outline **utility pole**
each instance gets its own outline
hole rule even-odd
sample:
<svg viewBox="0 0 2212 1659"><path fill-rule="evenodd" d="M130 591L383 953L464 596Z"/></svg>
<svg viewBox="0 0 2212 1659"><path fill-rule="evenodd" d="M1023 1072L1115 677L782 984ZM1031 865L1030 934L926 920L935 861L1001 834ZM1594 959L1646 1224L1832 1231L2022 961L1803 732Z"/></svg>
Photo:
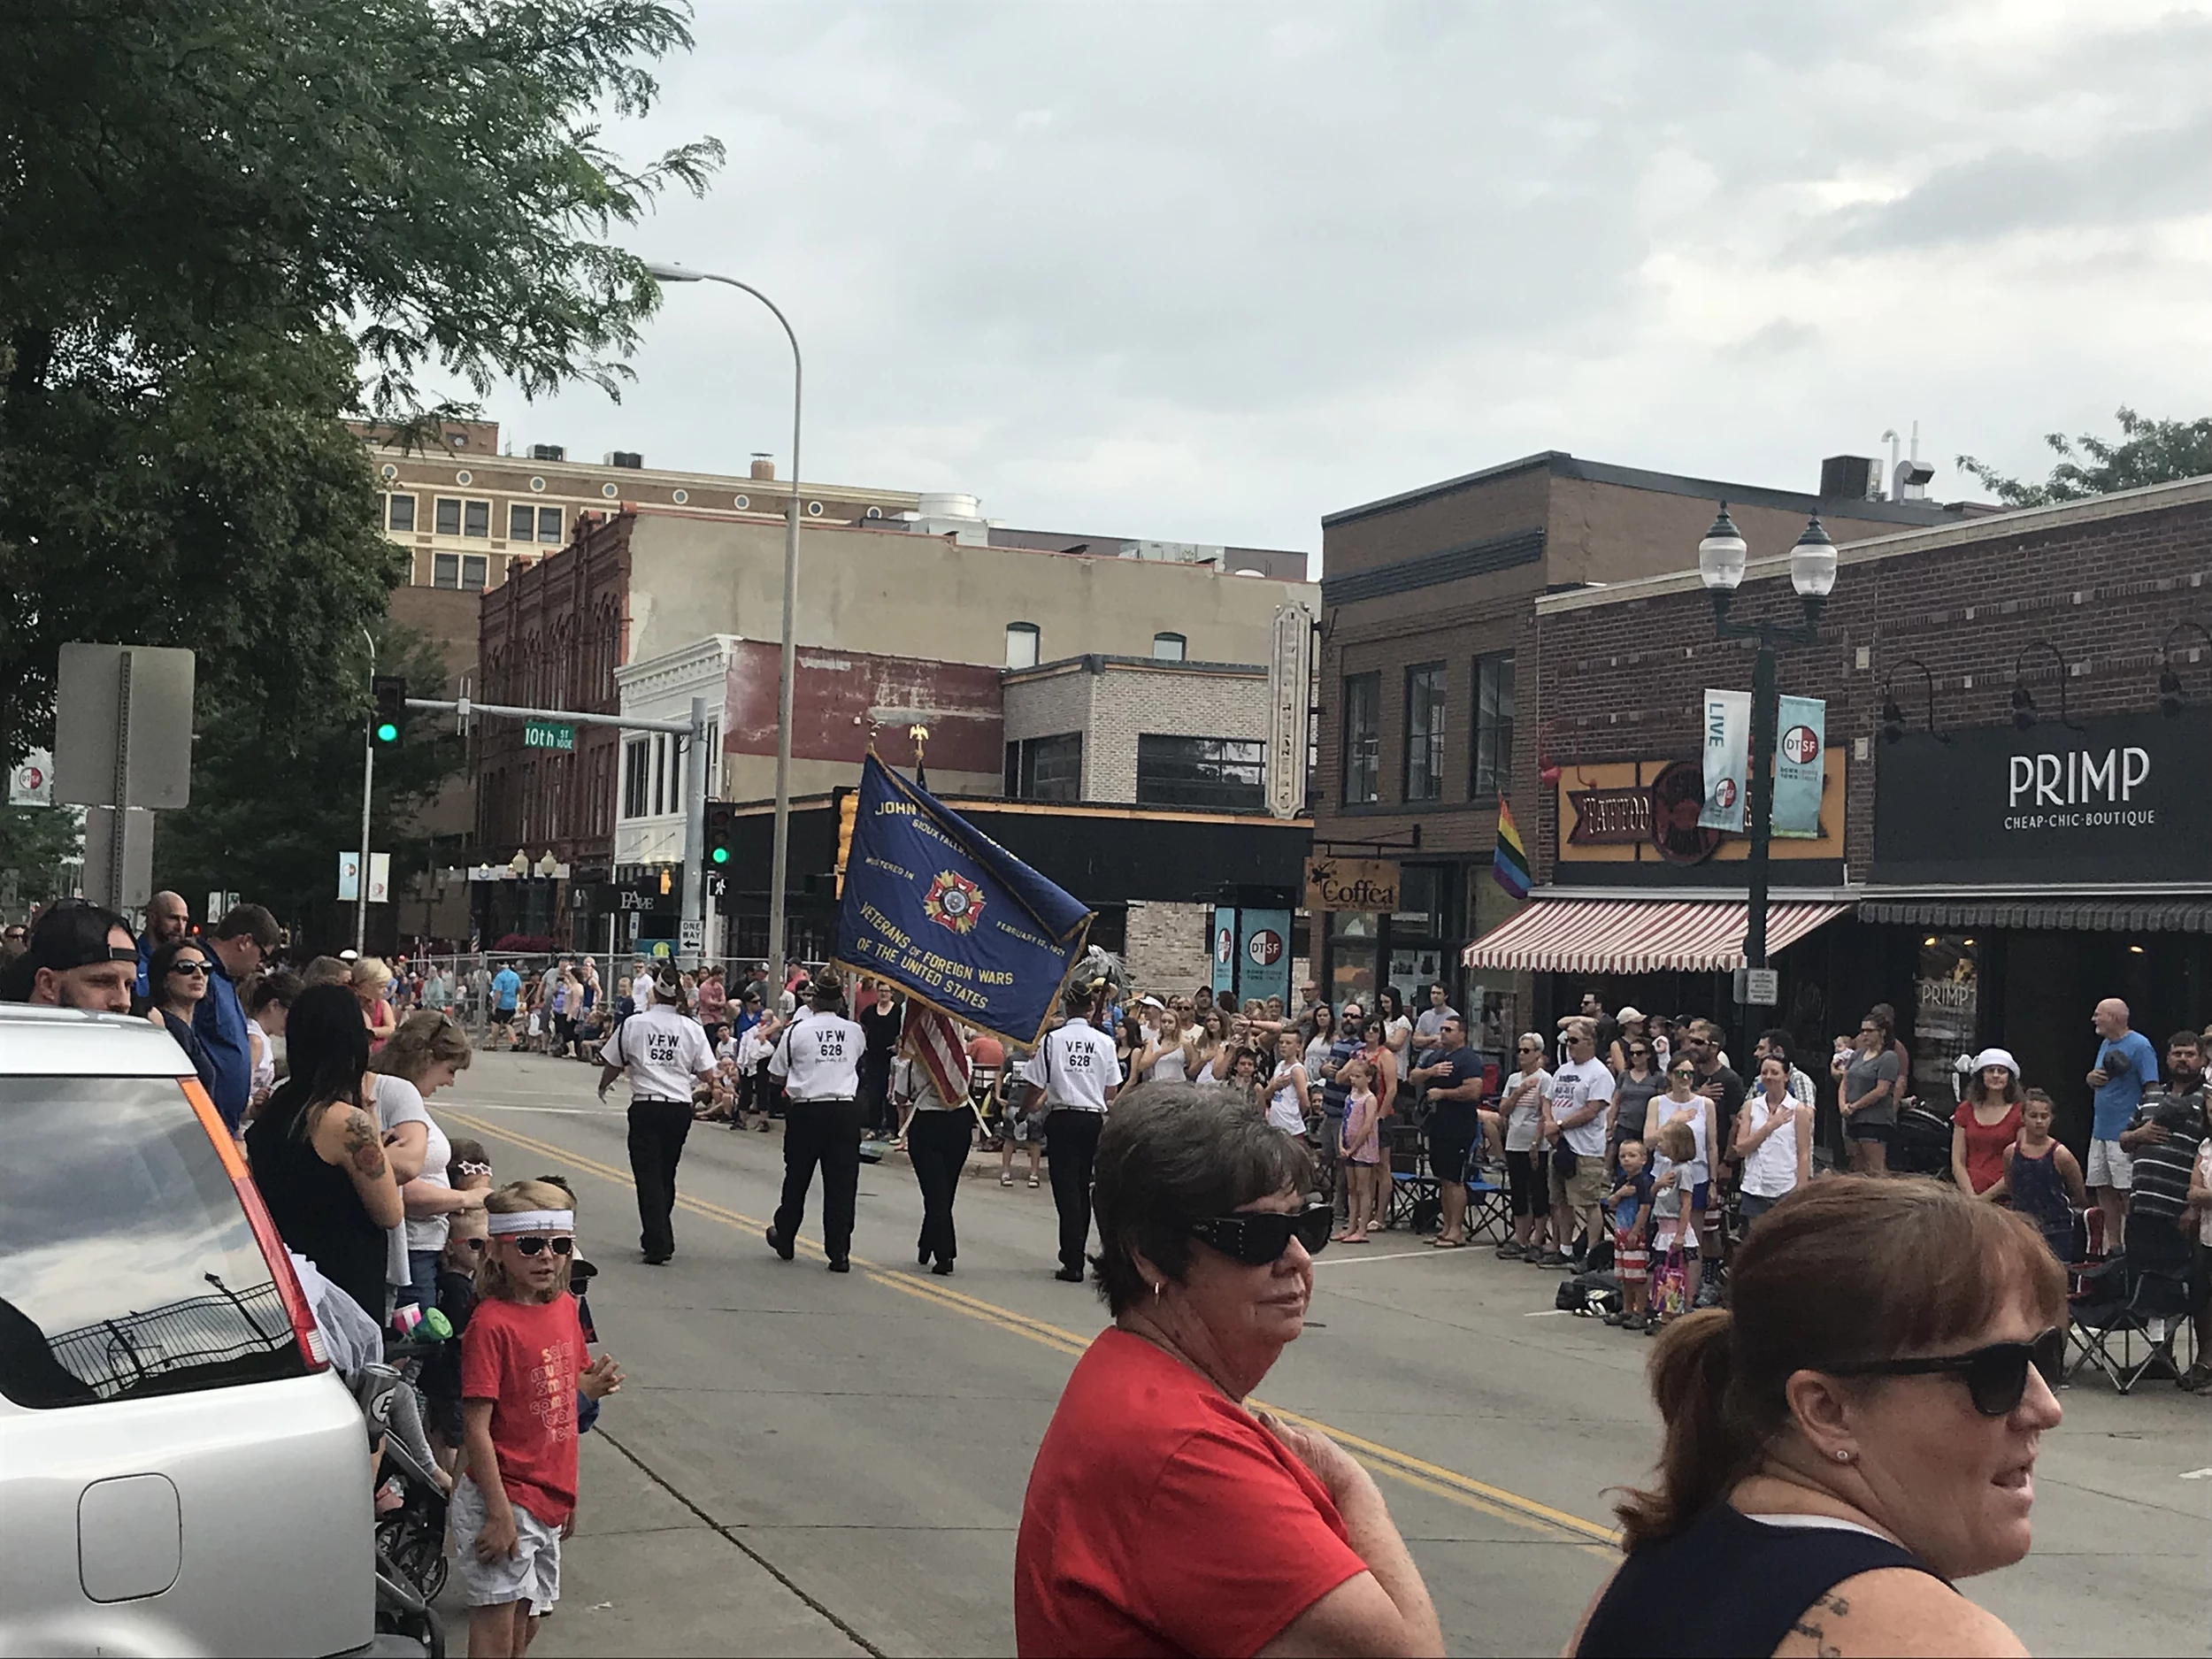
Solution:
<svg viewBox="0 0 2212 1659"><path fill-rule="evenodd" d="M688 966L695 972L704 966L708 905L705 892L704 822L709 757L706 752L707 701L702 696L691 700L690 734L687 746L685 812L685 898L684 918L687 931L695 933L696 944L685 950L680 937L680 958L689 956Z"/></svg>

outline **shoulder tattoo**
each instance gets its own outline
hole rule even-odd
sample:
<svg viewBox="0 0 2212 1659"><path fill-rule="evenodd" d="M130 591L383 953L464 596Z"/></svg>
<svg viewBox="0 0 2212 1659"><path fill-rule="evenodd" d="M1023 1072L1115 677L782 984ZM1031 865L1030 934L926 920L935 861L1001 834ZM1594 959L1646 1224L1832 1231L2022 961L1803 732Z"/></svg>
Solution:
<svg viewBox="0 0 2212 1659"><path fill-rule="evenodd" d="M385 1173L386 1163L376 1123L364 1110L349 1109L344 1132L344 1148L351 1168L365 1177L373 1179Z"/></svg>

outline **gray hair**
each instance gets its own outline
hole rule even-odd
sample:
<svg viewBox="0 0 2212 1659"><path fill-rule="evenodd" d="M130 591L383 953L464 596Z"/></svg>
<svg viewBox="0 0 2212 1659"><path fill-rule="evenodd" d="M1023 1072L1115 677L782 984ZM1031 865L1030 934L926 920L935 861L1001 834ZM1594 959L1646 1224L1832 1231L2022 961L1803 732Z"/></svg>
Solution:
<svg viewBox="0 0 2212 1659"><path fill-rule="evenodd" d="M1094 1174L1094 1202L1102 1246L1093 1259L1101 1294L1117 1317L1151 1294L1135 1259L1141 1256L1167 1278L1180 1283L1192 1260L1191 1223L1230 1212L1279 1193L1309 1191L1315 1182L1312 1157L1302 1141L1271 1126L1236 1093L1165 1081L1141 1085L1116 1100L1098 1142Z"/></svg>

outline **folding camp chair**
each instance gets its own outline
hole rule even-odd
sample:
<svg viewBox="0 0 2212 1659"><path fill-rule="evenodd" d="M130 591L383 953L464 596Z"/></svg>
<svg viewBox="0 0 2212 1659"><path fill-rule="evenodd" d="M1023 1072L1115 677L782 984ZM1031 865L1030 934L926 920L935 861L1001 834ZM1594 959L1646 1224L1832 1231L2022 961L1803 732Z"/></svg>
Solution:
<svg viewBox="0 0 2212 1659"><path fill-rule="evenodd" d="M2124 1396L2148 1375L2178 1376L2181 1368L2174 1346L2188 1322L2188 1299L2185 1268L2179 1261L2138 1261L2121 1252L2079 1273L2078 1289L2070 1296L2068 1335L2077 1352L2064 1379L2070 1384L2085 1369L2102 1372Z"/></svg>
<svg viewBox="0 0 2212 1659"><path fill-rule="evenodd" d="M1468 1237L1502 1245L1511 1234L1511 1213L1506 1189L1474 1172L1467 1184L1468 1201L1464 1225Z"/></svg>

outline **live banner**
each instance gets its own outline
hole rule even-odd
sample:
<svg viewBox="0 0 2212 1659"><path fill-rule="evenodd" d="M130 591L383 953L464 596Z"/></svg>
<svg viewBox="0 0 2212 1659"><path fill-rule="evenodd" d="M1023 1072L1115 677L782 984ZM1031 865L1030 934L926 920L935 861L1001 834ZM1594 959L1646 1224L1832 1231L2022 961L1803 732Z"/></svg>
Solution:
<svg viewBox="0 0 2212 1659"><path fill-rule="evenodd" d="M865 758L839 914L833 964L894 986L970 1025L1024 1046L1038 1042L1065 975L1083 951L1094 912L994 841L924 789L884 766L872 752Z"/></svg>
<svg viewBox="0 0 2212 1659"><path fill-rule="evenodd" d="M1770 832L1778 837L1816 839L1820 835L1819 814L1824 784L1824 701L1784 695L1779 697ZM1709 689L1703 694L1701 733L1704 795L1698 826L1742 835L1749 827L1748 770L1752 710L1749 692Z"/></svg>

